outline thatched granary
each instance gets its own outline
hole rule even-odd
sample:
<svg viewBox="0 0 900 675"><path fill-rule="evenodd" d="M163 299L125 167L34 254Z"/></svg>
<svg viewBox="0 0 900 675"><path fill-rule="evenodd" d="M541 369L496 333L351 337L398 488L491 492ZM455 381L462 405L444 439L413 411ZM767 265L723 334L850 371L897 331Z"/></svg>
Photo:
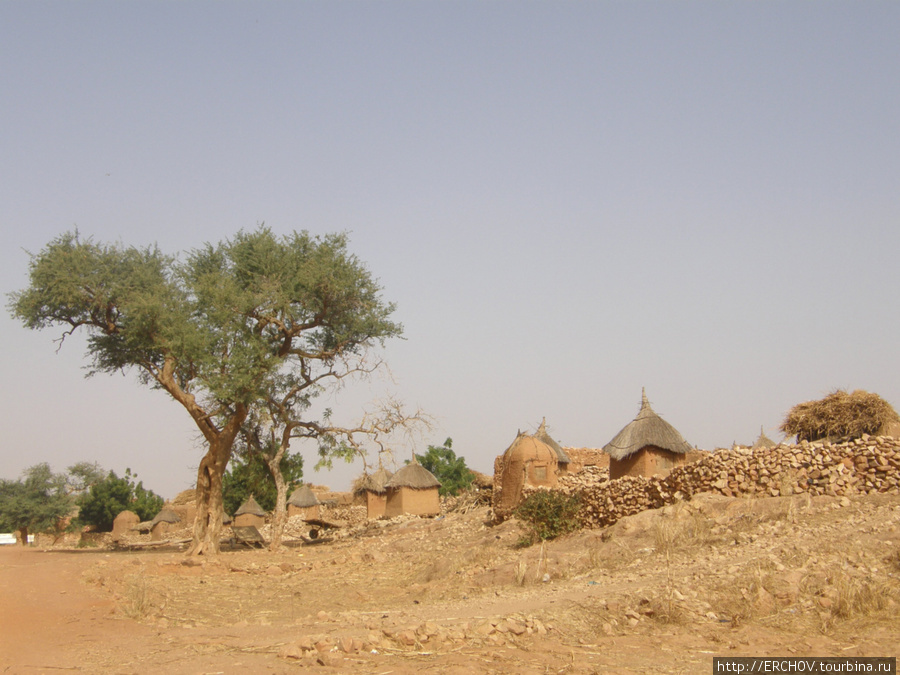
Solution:
<svg viewBox="0 0 900 675"><path fill-rule="evenodd" d="M397 471L385 484L386 493L385 512L385 517L392 517L403 514L426 516L440 515L440 506L439 489L441 484L433 474L423 467L415 459Z"/></svg>
<svg viewBox="0 0 900 675"><path fill-rule="evenodd" d="M265 519L267 514L256 501L252 494L246 501L235 511L233 525L241 527L247 526L251 526L259 528L265 524Z"/></svg>
<svg viewBox="0 0 900 675"><path fill-rule="evenodd" d="M792 407L779 429L788 436L796 435L798 442L822 440L838 442L856 439L864 435L900 437L900 416L889 403L876 394L857 389L851 393L844 390L838 390L819 400L805 402Z"/></svg>
<svg viewBox="0 0 900 675"><path fill-rule="evenodd" d="M777 443L765 435L763 427L761 425L760 431L760 435L751 447L754 450L758 449L773 448L777 446Z"/></svg>
<svg viewBox="0 0 900 675"><path fill-rule="evenodd" d="M361 476L354 484L354 494L362 497L365 501L368 519L376 519L385 515L387 500L387 490L386 485L393 475L381 465L375 472Z"/></svg>
<svg viewBox="0 0 900 675"><path fill-rule="evenodd" d="M666 476L673 468L686 464L693 449L676 429L653 411L645 393L642 389L642 402L640 410L635 419L623 428L603 449L610 457L610 480L626 476Z"/></svg>
<svg viewBox="0 0 900 675"><path fill-rule="evenodd" d="M551 488L556 486L559 462L559 454L547 443L536 436L519 432L513 442L502 455L495 459L494 470L494 484L492 502L496 516L506 515L519 505L526 485Z"/></svg>
<svg viewBox="0 0 900 675"><path fill-rule="evenodd" d="M162 509L151 522L151 541L160 541L164 539L173 525L182 521L177 513L170 509Z"/></svg>
<svg viewBox="0 0 900 675"><path fill-rule="evenodd" d="M305 519L318 519L320 515L319 509L321 504L319 500L308 484L304 484L293 492L290 496L287 502L288 517L299 516Z"/></svg>
<svg viewBox="0 0 900 675"><path fill-rule="evenodd" d="M557 457L557 473L564 473L568 472L571 461L570 457L566 454L565 450L552 438L546 428L546 421L544 417L535 435L535 437L549 446L553 450Z"/></svg>

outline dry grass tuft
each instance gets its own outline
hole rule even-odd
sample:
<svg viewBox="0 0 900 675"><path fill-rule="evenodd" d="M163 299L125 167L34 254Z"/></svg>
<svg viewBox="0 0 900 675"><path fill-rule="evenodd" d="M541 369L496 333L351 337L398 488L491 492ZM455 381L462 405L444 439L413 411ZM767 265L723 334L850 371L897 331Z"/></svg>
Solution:
<svg viewBox="0 0 900 675"><path fill-rule="evenodd" d="M139 620L146 618L153 609L153 604L150 597L150 591L146 580L142 577L130 577L126 579L120 603L120 607L125 615L132 619Z"/></svg>
<svg viewBox="0 0 900 675"><path fill-rule="evenodd" d="M866 617L878 614L895 605L894 597L898 595L898 588L894 585L881 581L857 578L841 572L833 579L833 585L836 591L834 602L831 611L835 617L843 619Z"/></svg>
<svg viewBox="0 0 900 675"><path fill-rule="evenodd" d="M690 551L711 544L713 539L712 533L714 525L713 521L701 512L690 510L683 505L679 505L670 513L662 513L659 518L654 524L653 529L655 550L659 553L667 556L679 551Z"/></svg>
<svg viewBox="0 0 900 675"><path fill-rule="evenodd" d="M523 586L525 582L526 575L527 569L527 563L523 560L519 560L516 566L515 573L515 578L517 586Z"/></svg>

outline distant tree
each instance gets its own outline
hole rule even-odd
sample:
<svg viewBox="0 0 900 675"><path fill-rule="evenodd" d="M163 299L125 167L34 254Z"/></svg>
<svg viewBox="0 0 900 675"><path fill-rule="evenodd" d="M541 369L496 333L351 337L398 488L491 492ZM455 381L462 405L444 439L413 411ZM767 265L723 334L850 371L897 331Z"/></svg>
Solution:
<svg viewBox="0 0 900 675"><path fill-rule="evenodd" d="M20 481L0 480L0 531L16 531L22 544L26 544L30 533L47 533L60 534L64 529L66 517L72 512L73 500L68 491L66 475L53 473L48 463L41 463L28 468Z"/></svg>
<svg viewBox="0 0 900 675"><path fill-rule="evenodd" d="M429 446L427 452L423 455L415 455L418 462L435 476L442 483L438 493L443 496L448 495L457 495L460 491L469 490L475 476L467 466L463 457L457 457L452 449L452 438L447 438L442 446Z"/></svg>
<svg viewBox="0 0 900 675"><path fill-rule="evenodd" d="M143 521L150 520L162 509L163 499L151 491L146 490L141 482L135 483L136 476L131 473L130 469L126 469L125 477L120 478L111 470L103 480L97 481L75 499L79 509L78 521L82 524L92 526L98 531L106 532L111 530L116 516L123 511L128 510L135 512Z"/></svg>
<svg viewBox="0 0 900 675"><path fill-rule="evenodd" d="M265 511L272 511L275 507L277 495L275 482L264 455L239 448L223 478L223 502L226 513L233 514L251 494ZM299 485L303 477L303 458L298 454L287 454L281 461L281 474L288 488Z"/></svg>
<svg viewBox="0 0 900 675"><path fill-rule="evenodd" d="M141 481L134 483L133 479L138 475L130 473L130 469L126 469L126 477L131 483L133 491L133 498L128 510L132 511L138 515L142 521L152 520L162 509L164 504L163 498L151 490L145 489Z"/></svg>
<svg viewBox="0 0 900 675"><path fill-rule="evenodd" d="M108 474L97 462L93 463L84 461L68 467L68 482L70 494L77 496L90 489L90 487L104 480Z"/></svg>
<svg viewBox="0 0 900 675"><path fill-rule="evenodd" d="M142 383L163 390L187 410L204 437L208 449L198 464L197 513L189 554L218 553L222 520L222 482L236 439L253 405L286 391L299 400L309 400L350 373L367 374L379 365L366 362L371 349L402 333L402 326L390 320L395 305L381 301L379 285L360 261L347 250L347 237L341 233L318 237L302 232L279 238L264 226L253 232L241 232L231 239L190 252L182 262L153 248L100 245L70 232L59 237L31 259L28 288L11 295L11 313L30 329L62 327L60 342L80 328L87 331L91 373L116 373L135 368ZM327 443L321 447L343 450Z"/></svg>

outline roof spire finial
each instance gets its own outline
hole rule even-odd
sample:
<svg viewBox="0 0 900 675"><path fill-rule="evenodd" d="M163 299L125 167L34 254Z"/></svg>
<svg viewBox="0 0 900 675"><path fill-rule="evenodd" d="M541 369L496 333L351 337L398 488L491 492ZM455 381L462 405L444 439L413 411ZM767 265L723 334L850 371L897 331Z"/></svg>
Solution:
<svg viewBox="0 0 900 675"><path fill-rule="evenodd" d="M645 408L649 407L649 402L646 395L644 386L643 388L642 386L642 401L641 405L642 409Z"/></svg>

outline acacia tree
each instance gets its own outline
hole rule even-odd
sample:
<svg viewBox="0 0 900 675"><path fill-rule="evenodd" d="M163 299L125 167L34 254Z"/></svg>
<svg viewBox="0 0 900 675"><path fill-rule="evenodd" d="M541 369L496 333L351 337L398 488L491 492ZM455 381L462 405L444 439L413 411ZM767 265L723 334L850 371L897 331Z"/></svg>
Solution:
<svg viewBox="0 0 900 675"><path fill-rule="evenodd" d="M222 481L236 438L253 405L268 398L270 390L287 382L316 380L317 372L361 357L388 338L401 335L403 327L389 320L395 306L380 299L380 288L363 264L347 250L347 235L333 234L318 237L302 232L278 238L266 227L239 233L232 239L191 251L182 262L156 249L97 244L80 238L77 232L61 235L31 259L29 288L11 295L11 312L29 328L64 327L59 343L79 328L87 331L91 374L136 369L141 383L164 390L188 412L203 435L207 448L198 465L197 512L189 554L218 553L222 518Z"/></svg>
<svg viewBox="0 0 900 675"><path fill-rule="evenodd" d="M306 418L312 399L325 388L322 382L336 382L354 375L369 374L380 366L381 362L367 363L365 359L352 362L341 359L341 366L337 367L337 361L313 376L310 372L302 373L299 379L281 380L282 387L273 387L268 398L252 412L243 432L243 439L248 450L264 459L275 482L276 496L270 546L273 551L281 547L287 516L287 483L281 470L293 439L312 440L318 445L319 461L314 468L331 467L334 459L339 458L350 461L358 457L366 458L369 444L374 446L379 453L387 450L386 442L400 434L411 435L431 425L431 418L420 410L409 414L398 401L391 399L382 400L373 412L366 412L358 423L353 426L344 427L332 423L330 410L324 411L322 420L311 420Z"/></svg>

